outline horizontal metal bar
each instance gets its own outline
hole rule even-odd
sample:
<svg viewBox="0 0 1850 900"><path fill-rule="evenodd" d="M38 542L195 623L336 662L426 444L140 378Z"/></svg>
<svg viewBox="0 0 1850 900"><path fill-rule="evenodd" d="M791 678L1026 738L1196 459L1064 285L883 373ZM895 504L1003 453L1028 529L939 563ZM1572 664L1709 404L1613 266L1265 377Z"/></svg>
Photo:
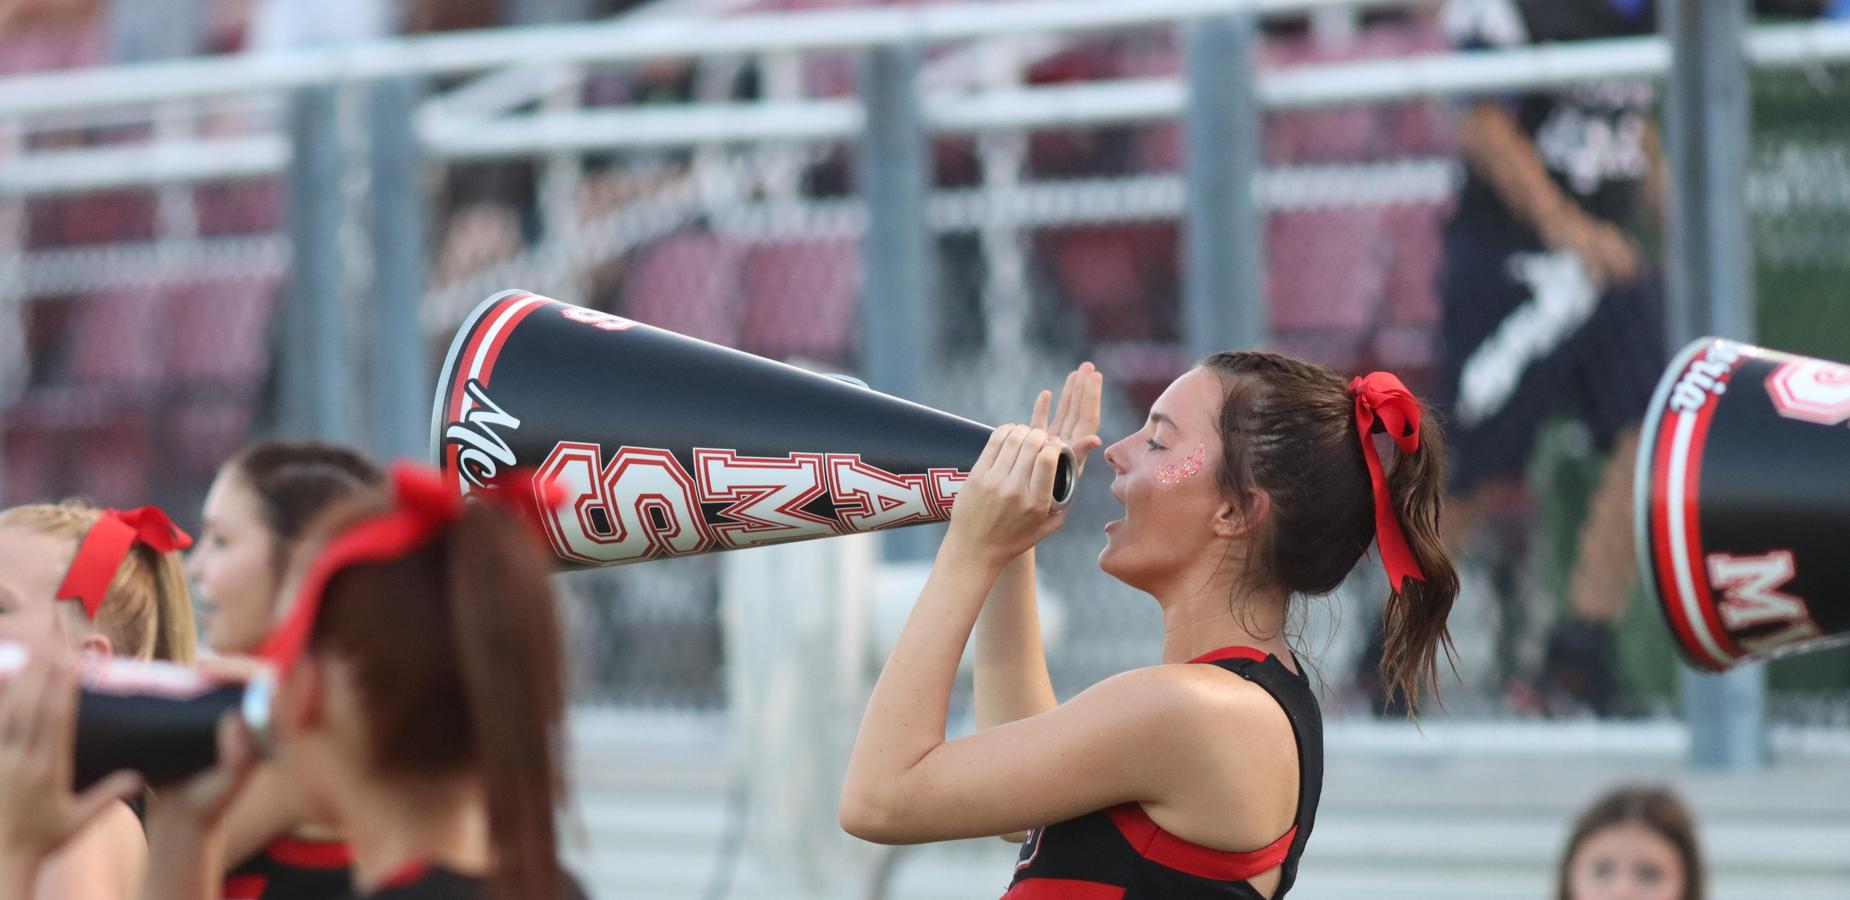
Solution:
<svg viewBox="0 0 1850 900"><path fill-rule="evenodd" d="M926 113L930 127L937 132L959 132L1123 124L1175 118L1182 113L1187 94L1182 82L1174 78L1151 78L1069 84L985 92L969 96L927 97Z"/></svg>
<svg viewBox="0 0 1850 900"><path fill-rule="evenodd" d="M701 104L673 107L594 108L577 112L511 116L490 121L434 119L424 131L425 146L436 156L455 160L526 156L544 153L765 142L848 139L860 132L864 114L856 99L816 100L817 101Z"/></svg>
<svg viewBox="0 0 1850 900"><path fill-rule="evenodd" d="M581 112L508 117L487 122L471 117L425 116L425 136L434 155L450 159L501 158L556 152L772 141L844 140L859 132L863 116L855 99L707 104L669 107L589 109ZM1256 86L1261 103L1273 110L1533 89L1615 77L1661 77L1668 68L1668 46L1659 38L1630 38L1538 47L1309 66L1262 73ZM0 193L16 196L254 176L279 172L287 157L279 136L258 136L172 145L130 145L36 154L0 163ZM948 93L927 97L927 124L938 132L1095 126L1163 120L1177 116L1187 99L1180 80L1156 78L1031 87L969 95ZM1760 66L1780 67L1850 59L1850 22L1760 27L1749 37L1750 59Z"/></svg>
<svg viewBox="0 0 1850 900"><path fill-rule="evenodd" d="M280 172L289 157L288 143L279 135L259 135L237 138L114 145L74 150L51 151L19 156L0 165L0 195L21 196L83 192L113 188L141 187L255 177Z"/></svg>
<svg viewBox="0 0 1850 900"><path fill-rule="evenodd" d="M175 284L223 281L279 281L287 270L291 256L288 239L278 233L251 236L159 241L42 250L24 254L19 260L18 294L30 297L54 297L114 290L152 288Z"/></svg>
<svg viewBox="0 0 1850 900"><path fill-rule="evenodd" d="M1079 32L1159 25L1245 10L1265 15L1331 8L1408 5L1411 0L1102 0L1021 0L1005 4L967 3L924 7L856 9L689 19L646 18L494 30L383 41L337 49L306 50L259 56L185 60L66 73L23 76L0 80L0 116L278 91L318 82L367 79L413 74L453 74L543 61L548 64L629 62L653 59L787 51L846 50L911 41L942 42L1050 32Z"/></svg>

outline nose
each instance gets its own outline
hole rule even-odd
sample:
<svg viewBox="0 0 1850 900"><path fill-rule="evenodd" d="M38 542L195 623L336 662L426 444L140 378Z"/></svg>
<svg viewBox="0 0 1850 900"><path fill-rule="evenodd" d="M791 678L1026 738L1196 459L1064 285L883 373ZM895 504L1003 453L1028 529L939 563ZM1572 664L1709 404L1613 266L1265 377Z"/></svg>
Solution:
<svg viewBox="0 0 1850 900"><path fill-rule="evenodd" d="M184 574L196 584L201 580L202 570L203 541L199 541L184 555Z"/></svg>
<svg viewBox="0 0 1850 900"><path fill-rule="evenodd" d="M1106 448L1104 457L1109 467L1117 474L1124 474L1127 470L1128 461L1125 457L1127 446L1135 435L1126 437Z"/></svg>

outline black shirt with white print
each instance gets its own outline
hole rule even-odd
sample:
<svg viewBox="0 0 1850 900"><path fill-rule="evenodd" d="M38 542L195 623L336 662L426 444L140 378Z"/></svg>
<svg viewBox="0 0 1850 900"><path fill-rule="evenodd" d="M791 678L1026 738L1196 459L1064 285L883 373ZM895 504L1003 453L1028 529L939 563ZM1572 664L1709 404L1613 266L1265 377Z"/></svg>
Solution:
<svg viewBox="0 0 1850 900"><path fill-rule="evenodd" d="M1561 191L1589 214L1621 225L1635 217L1643 182L1650 168L1646 139L1654 101L1654 88L1648 80L1608 79L1552 91L1478 100L1504 103L1532 143L1541 162ZM1491 49L1639 35L1655 32L1656 8L1655 0L1448 0L1441 17L1448 39L1462 49ZM1489 182L1473 171L1468 171L1455 222L1477 228L1501 226L1529 231L1530 227L1512 215Z"/></svg>

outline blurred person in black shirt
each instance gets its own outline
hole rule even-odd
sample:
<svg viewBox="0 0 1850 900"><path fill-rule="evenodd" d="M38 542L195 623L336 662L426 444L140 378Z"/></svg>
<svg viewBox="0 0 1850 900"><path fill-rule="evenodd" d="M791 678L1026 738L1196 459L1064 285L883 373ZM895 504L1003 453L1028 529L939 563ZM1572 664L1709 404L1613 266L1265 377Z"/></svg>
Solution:
<svg viewBox="0 0 1850 900"><path fill-rule="evenodd" d="M1607 716L1622 711L1611 634L1636 581L1631 526L1632 465L1640 421L1666 354L1660 280L1630 230L1642 212L1660 210L1664 173L1652 111L1655 91L1649 81L1610 79L1547 92L1475 99L1464 114L1460 132L1468 171L1454 217L1446 228L1440 290L1443 308L1439 397L1449 416L1454 505L1446 530L1456 549L1482 528L1496 497L1521 481L1542 425L1561 412L1576 416L1608 459L1581 529L1564 615L1551 634L1536 692L1543 711L1559 712L1562 700ZM1646 34L1656 30L1653 0L1451 0L1441 19L1449 37L1464 49L1489 49Z"/></svg>

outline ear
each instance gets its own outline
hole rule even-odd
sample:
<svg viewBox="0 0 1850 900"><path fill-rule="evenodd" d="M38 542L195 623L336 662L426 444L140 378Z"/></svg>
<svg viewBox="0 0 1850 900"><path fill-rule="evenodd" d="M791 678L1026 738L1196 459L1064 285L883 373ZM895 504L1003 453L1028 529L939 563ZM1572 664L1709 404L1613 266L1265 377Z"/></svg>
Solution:
<svg viewBox="0 0 1850 900"><path fill-rule="evenodd" d="M310 654L303 654L277 689L273 713L276 717L279 730L284 736L319 730L326 721L327 672L323 661Z"/></svg>
<svg viewBox="0 0 1850 900"><path fill-rule="evenodd" d="M87 656L92 655L104 657L113 656L113 644L108 636L94 631L85 631L78 639L76 648L81 655Z"/></svg>
<svg viewBox="0 0 1850 900"><path fill-rule="evenodd" d="M54 606L57 623L64 639L73 651L83 656L93 656L108 657L113 655L113 643L108 636L96 631L80 603L74 600L60 600Z"/></svg>
<svg viewBox="0 0 1850 900"><path fill-rule="evenodd" d="M1269 495L1258 489L1247 490L1244 505L1237 505L1230 501L1223 501L1216 510L1212 525L1215 536L1222 538L1246 537L1269 515L1270 507Z"/></svg>

